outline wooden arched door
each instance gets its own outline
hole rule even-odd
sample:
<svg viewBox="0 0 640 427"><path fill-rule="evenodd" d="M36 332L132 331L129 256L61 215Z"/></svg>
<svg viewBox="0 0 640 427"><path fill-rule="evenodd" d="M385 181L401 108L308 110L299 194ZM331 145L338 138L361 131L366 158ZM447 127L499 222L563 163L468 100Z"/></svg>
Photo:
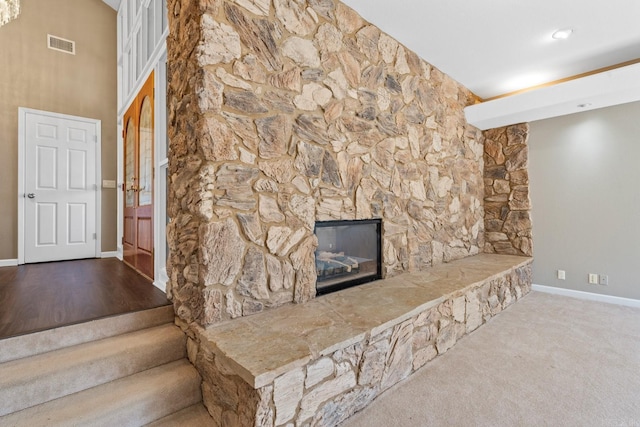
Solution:
<svg viewBox="0 0 640 427"><path fill-rule="evenodd" d="M124 196L124 213L123 258L125 262L142 274L152 279L154 274L153 249L153 207L154 197L153 193L154 113L154 76L153 71L124 116L124 174L125 182L123 186Z"/></svg>

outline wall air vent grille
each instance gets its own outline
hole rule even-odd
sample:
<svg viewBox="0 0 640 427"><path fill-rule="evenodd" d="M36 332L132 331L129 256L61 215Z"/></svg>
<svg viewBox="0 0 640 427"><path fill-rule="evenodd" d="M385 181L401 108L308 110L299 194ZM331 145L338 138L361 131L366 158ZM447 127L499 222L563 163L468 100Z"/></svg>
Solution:
<svg viewBox="0 0 640 427"><path fill-rule="evenodd" d="M65 39L55 36L48 34L48 48L54 50L63 52L75 55L75 42L70 40Z"/></svg>

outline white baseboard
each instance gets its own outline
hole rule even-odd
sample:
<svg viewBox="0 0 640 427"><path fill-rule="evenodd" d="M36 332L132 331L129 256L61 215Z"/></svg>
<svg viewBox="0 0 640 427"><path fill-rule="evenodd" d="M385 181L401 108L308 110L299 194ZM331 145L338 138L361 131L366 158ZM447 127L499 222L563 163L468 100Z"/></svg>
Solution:
<svg viewBox="0 0 640 427"><path fill-rule="evenodd" d="M602 302L626 306L640 308L640 300L593 293L567 289L534 284L532 284L532 290L547 293L571 297L587 300Z"/></svg>
<svg viewBox="0 0 640 427"><path fill-rule="evenodd" d="M101 252L101 258L118 258L119 256L119 255L118 251L108 251L106 252Z"/></svg>
<svg viewBox="0 0 640 427"><path fill-rule="evenodd" d="M122 253L119 251L110 251L106 252L102 252L101 254L101 258L116 258L122 261Z"/></svg>
<svg viewBox="0 0 640 427"><path fill-rule="evenodd" d="M154 280L153 283L154 286L166 294L166 282L162 282L158 280Z"/></svg>
<svg viewBox="0 0 640 427"><path fill-rule="evenodd" d="M18 266L18 259L0 259L0 267Z"/></svg>
<svg viewBox="0 0 640 427"><path fill-rule="evenodd" d="M167 285L169 279L166 272L166 268L162 268L160 272L159 276L155 281L154 279L153 285L155 286L163 292L166 293L166 289Z"/></svg>

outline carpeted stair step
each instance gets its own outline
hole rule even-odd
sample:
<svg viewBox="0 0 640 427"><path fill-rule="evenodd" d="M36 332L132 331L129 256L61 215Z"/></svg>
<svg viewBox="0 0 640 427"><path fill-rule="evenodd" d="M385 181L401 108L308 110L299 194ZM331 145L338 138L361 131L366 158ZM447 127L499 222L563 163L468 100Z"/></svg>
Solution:
<svg viewBox="0 0 640 427"><path fill-rule="evenodd" d="M186 354L185 335L179 328L171 324L159 326L62 349L22 359L0 364L0 415L4 415L116 380L152 368L184 358Z"/></svg>
<svg viewBox="0 0 640 427"><path fill-rule="evenodd" d="M11 361L88 342L115 336L172 322L174 321L174 311L171 305L103 318L87 322L0 340L0 363Z"/></svg>
<svg viewBox="0 0 640 427"><path fill-rule="evenodd" d="M147 424L194 405L201 401L200 386L200 376L194 368L185 358L177 361L148 370L74 394L70 395L16 412L0 418L0 425L4 427L23 426L35 427L72 426L81 426L85 427L98 426L136 427Z"/></svg>
<svg viewBox="0 0 640 427"><path fill-rule="evenodd" d="M213 427L219 425L214 422L204 406L200 403L189 407L147 425L146 427Z"/></svg>

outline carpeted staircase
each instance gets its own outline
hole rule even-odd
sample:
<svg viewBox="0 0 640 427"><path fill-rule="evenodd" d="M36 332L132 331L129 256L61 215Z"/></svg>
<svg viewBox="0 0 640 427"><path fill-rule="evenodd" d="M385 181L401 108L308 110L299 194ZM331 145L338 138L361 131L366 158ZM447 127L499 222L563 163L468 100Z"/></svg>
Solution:
<svg viewBox="0 0 640 427"><path fill-rule="evenodd" d="M213 421L202 404L199 374L186 358L186 338L183 332L173 324L173 310L171 305L7 339L0 340L0 426L144 426L213 426Z"/></svg>

